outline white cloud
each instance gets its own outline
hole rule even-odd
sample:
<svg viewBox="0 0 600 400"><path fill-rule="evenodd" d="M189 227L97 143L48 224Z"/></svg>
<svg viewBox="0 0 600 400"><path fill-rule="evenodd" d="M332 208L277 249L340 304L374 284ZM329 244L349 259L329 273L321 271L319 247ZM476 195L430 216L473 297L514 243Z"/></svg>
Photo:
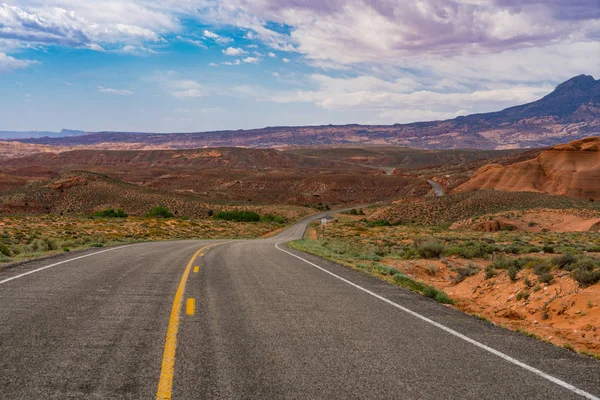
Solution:
<svg viewBox="0 0 600 400"><path fill-rule="evenodd" d="M285 63L289 63L291 60L287 58L282 58L282 61Z"/></svg>
<svg viewBox="0 0 600 400"><path fill-rule="evenodd" d="M272 52L269 52L268 55L270 58L275 58L276 56L276 54Z"/></svg>
<svg viewBox="0 0 600 400"><path fill-rule="evenodd" d="M280 74L277 72L273 72L272 75L273 77L278 78L280 77Z"/></svg>
<svg viewBox="0 0 600 400"><path fill-rule="evenodd" d="M255 64L259 63L260 61L260 59L256 57L247 57L242 60L244 63Z"/></svg>
<svg viewBox="0 0 600 400"><path fill-rule="evenodd" d="M229 56L238 56L242 55L247 54L247 52L241 48L237 48L229 47L221 52L224 53L222 54Z"/></svg>
<svg viewBox="0 0 600 400"><path fill-rule="evenodd" d="M33 64L39 63L38 61L30 60L24 60L15 58L4 53L0 53L0 71L7 70L12 70L26 68Z"/></svg>
<svg viewBox="0 0 600 400"><path fill-rule="evenodd" d="M226 61L221 63L223 65L233 66L234 65L239 65L241 64L241 60L237 59L231 62Z"/></svg>
<svg viewBox="0 0 600 400"><path fill-rule="evenodd" d="M213 40L217 43L223 45L233 42L232 38L222 36L218 34L208 30L204 30L203 35L206 38L212 39Z"/></svg>
<svg viewBox="0 0 600 400"><path fill-rule="evenodd" d="M98 87L99 91L103 93L108 93L123 96L128 96L133 94L133 92L128 90L120 89L116 89L99 86Z"/></svg>
<svg viewBox="0 0 600 400"><path fill-rule="evenodd" d="M189 90L184 90L180 91L172 92L172 94L174 97L182 99L187 98L193 98L200 97L204 95L201 90L197 89L187 89Z"/></svg>
<svg viewBox="0 0 600 400"><path fill-rule="evenodd" d="M519 85L500 88L465 91L443 92L432 91L413 78L402 78L390 81L371 76L362 76L354 78L334 78L323 75L315 74L310 77L316 88L312 90L281 91L269 94L261 100L283 103L308 102L327 110L350 111L366 111L375 113L388 122L393 118L398 122L408 122L412 120L422 120L442 118L450 118L470 112L492 111L518 104L530 102L538 99L553 89L552 85Z"/></svg>
<svg viewBox="0 0 600 400"><path fill-rule="evenodd" d="M213 62L214 63L209 63L208 65L212 67L218 67L218 64L217 64Z"/></svg>

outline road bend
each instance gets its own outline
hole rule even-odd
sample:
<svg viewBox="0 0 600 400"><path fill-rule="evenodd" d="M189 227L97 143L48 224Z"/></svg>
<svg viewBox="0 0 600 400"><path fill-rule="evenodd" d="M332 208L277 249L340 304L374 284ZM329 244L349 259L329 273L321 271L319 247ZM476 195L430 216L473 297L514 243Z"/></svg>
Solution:
<svg viewBox="0 0 600 400"><path fill-rule="evenodd" d="M275 237L262 240L157 242L94 250L26 263L0 272L0 398L5 399L288 399L561 399L597 399L600 394L600 362L493 325L377 279L287 247L285 243L301 237L308 223L326 214L320 214L303 220Z"/></svg>

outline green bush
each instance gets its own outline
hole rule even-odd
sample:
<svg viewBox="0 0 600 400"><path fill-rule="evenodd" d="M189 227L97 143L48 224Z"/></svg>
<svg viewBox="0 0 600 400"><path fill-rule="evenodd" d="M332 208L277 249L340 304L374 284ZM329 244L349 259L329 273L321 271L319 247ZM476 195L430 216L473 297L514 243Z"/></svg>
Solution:
<svg viewBox="0 0 600 400"><path fill-rule="evenodd" d="M271 223L273 222L275 223L282 224L286 223L286 220L282 217L271 214L266 214L260 217L261 222Z"/></svg>
<svg viewBox="0 0 600 400"><path fill-rule="evenodd" d="M420 239L415 239L415 247L417 251L422 258L439 258L443 253L445 248L444 244L440 241L434 238L430 238L424 239L418 238Z"/></svg>
<svg viewBox="0 0 600 400"><path fill-rule="evenodd" d="M213 219L218 220L223 220L239 222L257 222L261 221L261 217L258 213L251 211L220 211L213 216Z"/></svg>
<svg viewBox="0 0 600 400"><path fill-rule="evenodd" d="M427 286L423 291L423 295L427 297L431 298L440 303L445 304L454 304L453 300L447 296L447 294L442 291L439 290L432 286Z"/></svg>
<svg viewBox="0 0 600 400"><path fill-rule="evenodd" d="M578 261L578 257L571 253L565 253L552 259L552 264L557 266L558 268L568 270L572 270L572 266Z"/></svg>
<svg viewBox="0 0 600 400"><path fill-rule="evenodd" d="M468 277L473 276L477 274L479 270L479 268L470 262L468 264L462 267L460 267L456 268L457 275L453 278L454 283L459 283L461 282Z"/></svg>
<svg viewBox="0 0 600 400"><path fill-rule="evenodd" d="M585 287L592 285L600 281L600 270L590 270L583 268L576 268L572 273L572 277L578 282L580 286Z"/></svg>
<svg viewBox="0 0 600 400"><path fill-rule="evenodd" d="M11 255L11 251L9 247L5 244L4 243L0 243L0 254L6 256L6 257L10 257Z"/></svg>
<svg viewBox="0 0 600 400"><path fill-rule="evenodd" d="M380 220L369 221L367 224L367 226L371 227L390 226L391 226L391 224L388 220L384 219L380 219Z"/></svg>
<svg viewBox="0 0 600 400"><path fill-rule="evenodd" d="M125 213L123 209L118 209L116 210L112 208L109 208L104 210L98 211L93 214L94 217L115 218L127 218L128 214Z"/></svg>
<svg viewBox="0 0 600 400"><path fill-rule="evenodd" d="M174 214L169 211L167 207L161 206L157 206L152 209L146 214L146 217L153 218L173 218Z"/></svg>
<svg viewBox="0 0 600 400"><path fill-rule="evenodd" d="M522 268L520 267L516 264L511 264L508 268L507 273L511 281L516 281L518 273Z"/></svg>
<svg viewBox="0 0 600 400"><path fill-rule="evenodd" d="M539 277L539 281L545 283L551 283L554 279L553 275L548 272L543 272Z"/></svg>
<svg viewBox="0 0 600 400"><path fill-rule="evenodd" d="M491 265L487 267L486 266L485 273L485 278L486 280L491 278L495 276L496 274L494 267Z"/></svg>

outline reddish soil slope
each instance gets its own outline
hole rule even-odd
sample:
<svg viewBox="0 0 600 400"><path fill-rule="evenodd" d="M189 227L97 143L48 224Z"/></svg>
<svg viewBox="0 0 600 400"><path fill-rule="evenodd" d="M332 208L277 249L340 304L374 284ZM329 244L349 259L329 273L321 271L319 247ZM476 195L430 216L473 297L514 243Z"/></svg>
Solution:
<svg viewBox="0 0 600 400"><path fill-rule="evenodd" d="M493 189L511 192L536 192L587 198L600 199L600 137L592 137L587 139L577 140L565 145L559 145L545 151L534 159L507 166L496 164L483 165L469 181L455 189L455 192L464 192L485 189Z"/></svg>

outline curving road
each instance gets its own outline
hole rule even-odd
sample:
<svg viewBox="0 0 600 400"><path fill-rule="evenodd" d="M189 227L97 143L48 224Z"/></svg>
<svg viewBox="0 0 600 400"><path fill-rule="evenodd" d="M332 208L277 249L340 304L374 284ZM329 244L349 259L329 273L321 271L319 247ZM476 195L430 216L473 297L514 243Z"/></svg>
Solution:
<svg viewBox="0 0 600 400"><path fill-rule="evenodd" d="M396 398L413 399L594 399L600 397L600 362L488 324L392 285L304 253L291 250L282 242L300 238L307 224L319 215L302 221L272 239L218 242L192 241L149 243L73 254L32 262L0 272L0 399L226 399L237 398L270 399L281 398L308 399Z"/></svg>

